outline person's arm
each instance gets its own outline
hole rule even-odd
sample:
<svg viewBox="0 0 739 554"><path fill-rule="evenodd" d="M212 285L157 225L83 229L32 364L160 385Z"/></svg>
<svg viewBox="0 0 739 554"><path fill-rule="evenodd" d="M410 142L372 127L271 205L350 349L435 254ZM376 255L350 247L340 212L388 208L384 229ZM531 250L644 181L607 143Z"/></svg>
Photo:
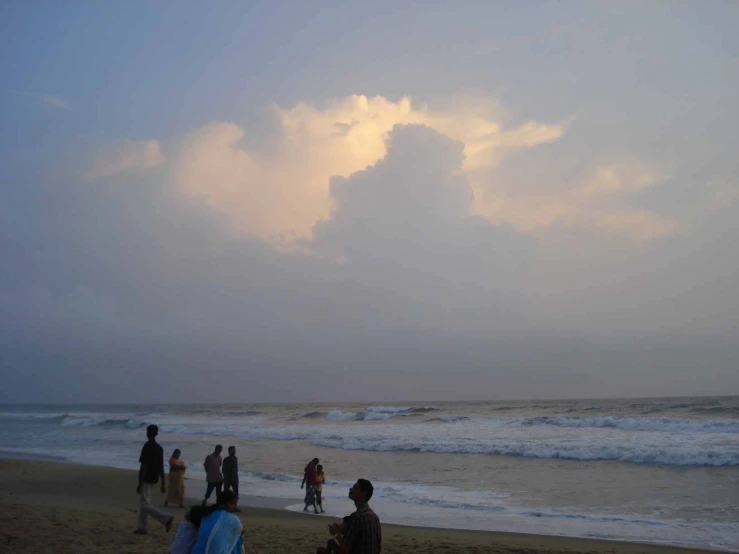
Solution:
<svg viewBox="0 0 739 554"><path fill-rule="evenodd" d="M357 545L361 544L362 530L362 523L356 515L352 520L346 520L342 523L343 531L341 539L341 542L348 552L355 552Z"/></svg>
<svg viewBox="0 0 739 554"><path fill-rule="evenodd" d="M139 474L138 475L137 494L141 494L143 484L146 471L145 454L146 450L146 446L144 446L141 451L139 460L140 464Z"/></svg>
<svg viewBox="0 0 739 554"><path fill-rule="evenodd" d="M301 484L301 489L303 489L306 481L307 476L307 472L304 472L304 475Z"/></svg>

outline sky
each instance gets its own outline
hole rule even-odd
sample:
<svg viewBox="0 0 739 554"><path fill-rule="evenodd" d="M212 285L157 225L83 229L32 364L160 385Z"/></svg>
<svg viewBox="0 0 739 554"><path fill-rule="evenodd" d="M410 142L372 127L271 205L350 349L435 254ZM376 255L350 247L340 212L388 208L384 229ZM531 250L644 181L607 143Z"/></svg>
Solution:
<svg viewBox="0 0 739 554"><path fill-rule="evenodd" d="M300 402L466 400L739 394L739 33L739 3L728 1L597 2L572 0L561 2L134 2L13 2L0 5L0 380L0 403Z"/></svg>

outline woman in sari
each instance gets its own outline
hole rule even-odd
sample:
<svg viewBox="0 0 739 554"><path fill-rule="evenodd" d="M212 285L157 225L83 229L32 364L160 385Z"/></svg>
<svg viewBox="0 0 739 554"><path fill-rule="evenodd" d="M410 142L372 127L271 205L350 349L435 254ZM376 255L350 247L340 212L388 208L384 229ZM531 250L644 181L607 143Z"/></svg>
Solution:
<svg viewBox="0 0 739 554"><path fill-rule="evenodd" d="M229 490L219 494L215 505L207 508L201 520L197 538L191 554L243 554L243 527L239 518L233 514L237 507L238 498L233 491Z"/></svg>
<svg viewBox="0 0 739 554"><path fill-rule="evenodd" d="M167 495L167 499L164 506L171 504L183 508L184 506L184 480L186 467L184 462L180 458L181 453L180 449L175 449L169 461L169 479Z"/></svg>

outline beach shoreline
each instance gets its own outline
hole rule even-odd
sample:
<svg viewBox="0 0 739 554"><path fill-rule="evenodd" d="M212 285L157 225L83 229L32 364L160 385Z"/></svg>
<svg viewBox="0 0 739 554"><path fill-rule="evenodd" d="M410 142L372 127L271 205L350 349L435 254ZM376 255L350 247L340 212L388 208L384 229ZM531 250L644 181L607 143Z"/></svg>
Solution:
<svg viewBox="0 0 739 554"><path fill-rule="evenodd" d="M132 535L137 519L136 471L70 463L59 460L27 460L16 456L0 456L0 508L5 516L0 518L0 542L13 550L16 543L26 552L132 552L166 552L174 534L167 535L153 522L150 534L144 537ZM384 553L459 552L548 554L553 553L666 554L670 553L727 552L721 550L571 537L514 533L499 531L478 531L383 524ZM334 518L302 514L283 509L296 502L283 499L272 499L244 495L241 503L245 534L246 552L312 552L327 540L326 524ZM198 504L200 488L188 480L187 504ZM185 510L167 508L179 520Z"/></svg>

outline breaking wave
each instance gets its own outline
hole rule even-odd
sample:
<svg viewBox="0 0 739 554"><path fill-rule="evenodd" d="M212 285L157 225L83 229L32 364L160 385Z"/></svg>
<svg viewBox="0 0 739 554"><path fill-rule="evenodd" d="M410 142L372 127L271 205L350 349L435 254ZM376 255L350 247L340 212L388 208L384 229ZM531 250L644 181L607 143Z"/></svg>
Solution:
<svg viewBox="0 0 739 554"><path fill-rule="evenodd" d="M61 425L67 427L86 427L122 425L130 429L134 429L141 428L149 423L144 420L136 419L130 416L111 417L107 416L92 417L88 416L84 417L76 416L66 416L61 421Z"/></svg>
<svg viewBox="0 0 739 554"><path fill-rule="evenodd" d="M347 421L380 421L390 419L397 417L404 417L410 414L410 409L405 409L401 411L384 411L370 408L364 412L343 412L340 410L334 410L326 415L326 420L334 422Z"/></svg>
<svg viewBox="0 0 739 554"><path fill-rule="evenodd" d="M45 421L62 420L69 414L65 413L49 413L41 412L37 413L19 412L0 412L0 420L21 421Z"/></svg>
<svg viewBox="0 0 739 554"><path fill-rule="evenodd" d="M575 418L559 416L541 416L524 419L521 423L525 425L547 425L561 427L590 428L611 428L634 431L700 432L709 433L739 433L739 422L727 420L696 420L676 418L640 418L607 416L595 418Z"/></svg>
<svg viewBox="0 0 739 554"><path fill-rule="evenodd" d="M327 412L315 411L311 411L313 412L308 412L298 417L294 418L295 419L317 419L322 418L328 415L328 413Z"/></svg>
<svg viewBox="0 0 739 554"><path fill-rule="evenodd" d="M467 421L471 419L466 416L455 415L453 416L440 416L427 421L450 422Z"/></svg>
<svg viewBox="0 0 739 554"><path fill-rule="evenodd" d="M348 450L389 451L501 455L511 455L525 457L547 459L568 459L585 461L610 460L634 463L682 466L739 466L739 447L731 444L703 446L687 444L658 446L647 443L635 444L604 444L581 442L532 441L519 439L505 440L496 440L447 439L388 437L358 437L336 437L324 439L314 439L313 443L318 446Z"/></svg>

